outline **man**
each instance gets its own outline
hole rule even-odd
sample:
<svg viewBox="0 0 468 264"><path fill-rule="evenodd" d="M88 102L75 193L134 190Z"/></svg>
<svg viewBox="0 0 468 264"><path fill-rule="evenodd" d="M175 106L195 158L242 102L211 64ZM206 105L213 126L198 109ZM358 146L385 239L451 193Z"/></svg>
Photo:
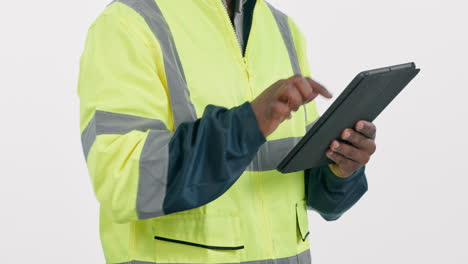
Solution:
<svg viewBox="0 0 468 264"><path fill-rule="evenodd" d="M333 141L327 154L336 164L294 173L282 174L275 170L276 166L318 117L314 98L320 95L330 98L330 92L310 78L306 59L304 38L292 20L262 0L233 1L211 0L120 0L111 2L90 28L82 57L78 91L81 105L81 128L83 149L96 195L100 203L100 227L101 239L107 263L246 263L310 263L307 208L315 210L328 220L336 220L368 190L364 168L374 150L375 126L362 120L342 133L343 142Z"/></svg>

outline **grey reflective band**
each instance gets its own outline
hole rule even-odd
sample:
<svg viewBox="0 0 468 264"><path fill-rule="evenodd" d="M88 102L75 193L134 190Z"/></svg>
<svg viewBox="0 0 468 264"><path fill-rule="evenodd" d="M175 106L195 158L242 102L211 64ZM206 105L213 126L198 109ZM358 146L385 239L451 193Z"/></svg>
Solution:
<svg viewBox="0 0 468 264"><path fill-rule="evenodd" d="M184 72L171 31L162 13L155 0L116 0L113 2L119 2L128 6L134 10L144 18L147 24L159 42L162 52L168 88L175 128L176 128L182 123L188 121L194 121L198 118L194 106L190 100L190 96Z"/></svg>
<svg viewBox="0 0 468 264"><path fill-rule="evenodd" d="M163 122L159 120L97 110L81 136L82 140L83 151L86 159L92 146L98 135L107 134L115 134L122 135L134 131L146 131L150 130L145 140L139 161L139 179L137 195L137 214L140 219L144 219L164 215L163 206L163 202L165 198L168 174L169 151L168 146L173 132L168 130Z"/></svg>
<svg viewBox="0 0 468 264"><path fill-rule="evenodd" d="M274 17L282 37L287 50L289 56L292 69L294 74L302 74L300 67L296 49L295 47L293 38L287 15L286 15L271 5L271 4L267 3ZM307 124L307 109L305 105L303 105L304 113L305 117L305 121Z"/></svg>
<svg viewBox="0 0 468 264"><path fill-rule="evenodd" d="M254 261L237 262L235 263L244 264L311 264L311 258L310 249L296 255L288 257L275 259L270 259ZM163 263L149 262L132 260L132 261L120 263L114 263L117 264L166 264L168 263ZM191 264L189 263L170 263L173 264ZM221 264L223 263L218 263Z"/></svg>
<svg viewBox="0 0 468 264"><path fill-rule="evenodd" d="M89 121L87 126L81 135L81 139L83 152L85 159L86 160L89 153L91 147L95 140L97 135L96 132L96 125L95 114L90 121Z"/></svg>
<svg viewBox="0 0 468 264"><path fill-rule="evenodd" d="M274 170L281 161L298 142L302 138L298 137L291 137L282 139L264 142L251 164L247 168L248 171L261 171ZM292 69L294 74L301 74L301 72L297 55L288 18L285 14L273 7L271 4L267 3L272 13L282 37L289 56ZM307 112L304 105L305 121L307 117Z"/></svg>
<svg viewBox="0 0 468 264"><path fill-rule="evenodd" d="M134 130L145 131L149 129L162 130L167 130L165 124L159 120L129 115L96 110L94 115L81 135L82 145L85 158L88 156L90 149L96 138L96 136L103 134L125 134Z"/></svg>
<svg viewBox="0 0 468 264"><path fill-rule="evenodd" d="M277 166L281 161L299 141L300 141L301 137L290 137L276 140L268 141L263 144L258 151L257 154L249 165L246 169L248 171L262 171L275 170Z"/></svg>
<svg viewBox="0 0 468 264"><path fill-rule="evenodd" d="M140 158L138 191L137 196L137 213L139 219L146 219L165 215L163 208L164 198L165 200L168 178L169 154L169 143L173 134L171 131L151 130L146 139Z"/></svg>
<svg viewBox="0 0 468 264"><path fill-rule="evenodd" d="M267 3L275 19L280 32L284 42L289 55L290 60L294 75L295 74L301 74L298 58L293 39L291 29L289 24L288 17L283 13L272 6L271 4Z"/></svg>

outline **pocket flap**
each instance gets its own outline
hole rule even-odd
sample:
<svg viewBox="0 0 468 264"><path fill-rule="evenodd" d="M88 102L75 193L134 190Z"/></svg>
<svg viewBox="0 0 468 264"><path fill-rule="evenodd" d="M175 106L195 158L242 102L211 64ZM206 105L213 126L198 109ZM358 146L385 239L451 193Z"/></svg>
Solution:
<svg viewBox="0 0 468 264"><path fill-rule="evenodd" d="M306 200L296 203L296 213L297 223L302 240L305 241L309 234L308 219L306 204Z"/></svg>
<svg viewBox="0 0 468 264"><path fill-rule="evenodd" d="M168 215L155 220L154 229L155 239L164 241L217 250L236 250L243 249L244 245L240 240L240 226L238 217L234 216L218 216L196 215L188 215L172 216Z"/></svg>

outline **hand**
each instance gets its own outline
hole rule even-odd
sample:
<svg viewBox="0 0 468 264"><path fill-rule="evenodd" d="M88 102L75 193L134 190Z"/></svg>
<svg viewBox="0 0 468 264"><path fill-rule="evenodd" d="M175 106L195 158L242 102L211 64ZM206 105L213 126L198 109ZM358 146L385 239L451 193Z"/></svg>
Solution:
<svg viewBox="0 0 468 264"><path fill-rule="evenodd" d="M280 80L275 83L265 90L256 98L252 101L251 105L256 117L260 129L264 136L266 137L275 131L278 126L286 119L291 119L291 111L297 111L300 106L309 102L316 98L319 94L328 98L332 97L328 90L321 85L310 78L299 75L295 75L285 80Z"/></svg>
<svg viewBox="0 0 468 264"><path fill-rule="evenodd" d="M328 158L336 162L336 164L329 164L329 167L336 176L345 178L351 175L362 166L368 163L369 159L376 149L375 139L376 135L376 128L373 123L361 120L355 124L355 130L348 128L343 130L340 137L348 142L340 142L335 140L330 144L330 148L325 152Z"/></svg>

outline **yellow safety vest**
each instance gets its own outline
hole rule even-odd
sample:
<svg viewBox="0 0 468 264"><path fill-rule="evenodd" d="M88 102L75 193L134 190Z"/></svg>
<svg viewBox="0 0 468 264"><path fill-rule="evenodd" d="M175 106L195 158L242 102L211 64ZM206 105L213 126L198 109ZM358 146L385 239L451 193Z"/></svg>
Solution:
<svg viewBox="0 0 468 264"><path fill-rule="evenodd" d="M250 35L244 57L225 9L220 0L177 1L173 0L121 0L110 3L90 27L80 65L79 88L82 144L95 193L100 203L100 235L107 263L234 263L256 261L255 264L279 263L310 263L308 223L304 187L304 172L282 174L274 168L306 132L306 126L311 124L318 116L314 100L293 114L293 118L283 122L261 147L253 161L229 190L213 201L193 209L167 214L161 209L165 180L163 176L164 166L163 153L167 147L164 142L181 123L198 119L208 104L231 108L252 100L277 80L287 78L295 74L310 75L306 57L305 38L291 19L264 1L256 0ZM147 153L147 144L155 144L156 153ZM160 170L162 174L148 174L149 170Z"/></svg>

